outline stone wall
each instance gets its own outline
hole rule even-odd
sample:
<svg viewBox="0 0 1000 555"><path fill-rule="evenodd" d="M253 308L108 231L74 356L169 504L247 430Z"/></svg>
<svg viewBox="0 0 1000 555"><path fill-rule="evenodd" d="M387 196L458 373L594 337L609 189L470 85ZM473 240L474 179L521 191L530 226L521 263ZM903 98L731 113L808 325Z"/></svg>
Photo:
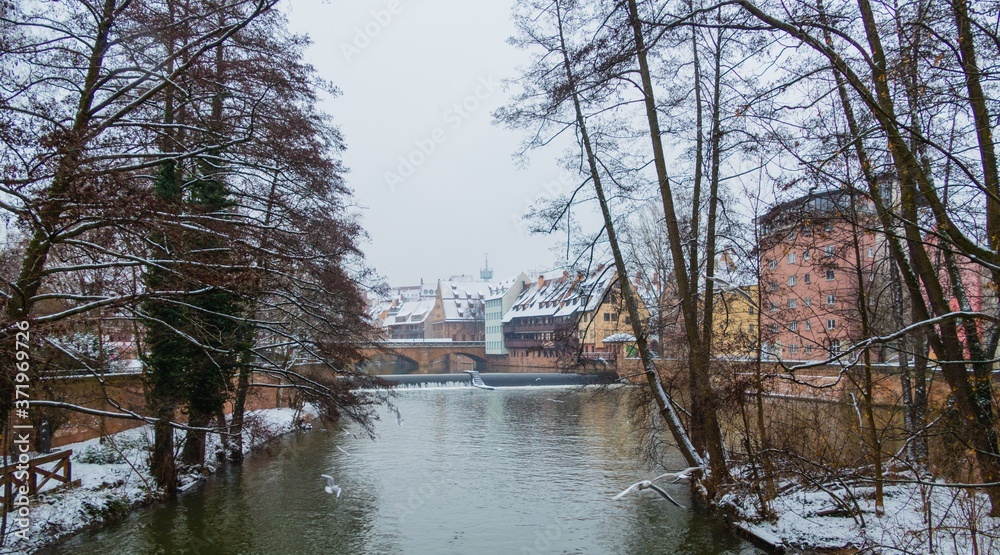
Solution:
<svg viewBox="0 0 1000 555"><path fill-rule="evenodd" d="M144 415L148 414L141 374L106 375L103 387L98 379L93 376L42 379L35 382L32 393L33 398L64 402L102 411L121 412L108 399L114 400L122 409ZM142 421L131 419L93 415L67 409L35 406L31 409L33 419L38 423L45 417L53 427L52 447L57 447L127 430L144 425ZM293 390L263 387L252 387L248 396L247 411L289 406ZM256 377L257 383L275 383L274 378ZM186 415L179 413L176 417L179 422L186 422ZM226 413L231 414L231 405L227 404ZM37 440L37 432L31 436Z"/></svg>

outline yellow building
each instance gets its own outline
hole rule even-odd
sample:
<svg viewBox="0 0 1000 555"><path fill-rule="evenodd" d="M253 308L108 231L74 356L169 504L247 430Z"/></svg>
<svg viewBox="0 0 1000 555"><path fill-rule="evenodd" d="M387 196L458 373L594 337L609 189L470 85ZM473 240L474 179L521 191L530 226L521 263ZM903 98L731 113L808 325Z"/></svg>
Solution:
<svg viewBox="0 0 1000 555"><path fill-rule="evenodd" d="M759 343L759 317L755 302L758 297L758 285L751 285L740 289L748 295L749 299L740 293L716 290L713 312L713 321L714 339L713 350L717 356L732 357L752 357Z"/></svg>
<svg viewBox="0 0 1000 555"><path fill-rule="evenodd" d="M604 339L612 336L624 334L633 334L632 323L620 291L620 287L617 283L607 290L604 298L588 306L588 310L582 311L578 324L579 337L583 353L611 353L618 347L605 345ZM640 317L644 323L650 315L641 300L637 299Z"/></svg>

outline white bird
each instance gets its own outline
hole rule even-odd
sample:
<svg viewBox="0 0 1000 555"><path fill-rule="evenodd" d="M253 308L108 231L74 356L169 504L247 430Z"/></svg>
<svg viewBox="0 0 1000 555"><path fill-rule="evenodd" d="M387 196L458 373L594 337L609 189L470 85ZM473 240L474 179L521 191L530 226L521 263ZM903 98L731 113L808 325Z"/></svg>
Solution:
<svg viewBox="0 0 1000 555"><path fill-rule="evenodd" d="M400 412L397 407L393 406L394 405L389 405L389 410L395 414L397 423L400 427L402 425L403 421L403 419Z"/></svg>
<svg viewBox="0 0 1000 555"><path fill-rule="evenodd" d="M541 378L536 378L535 380L536 382L541 380Z"/></svg>
<svg viewBox="0 0 1000 555"><path fill-rule="evenodd" d="M564 401L550 398L546 400L548 400L552 402L559 403L564 403Z"/></svg>
<svg viewBox="0 0 1000 555"><path fill-rule="evenodd" d="M325 479L327 484L324 488L324 492L331 494L335 494L338 499L342 491L341 487L334 483L334 479L330 476L322 473L321 477Z"/></svg>
<svg viewBox="0 0 1000 555"><path fill-rule="evenodd" d="M336 448L345 454L349 456L352 455L337 444Z"/></svg>
<svg viewBox="0 0 1000 555"><path fill-rule="evenodd" d="M724 279L713 276L703 275L705 279L713 281L720 286L723 291L737 294L744 298L753 306L757 306L756 301L746 291L739 287L730 283Z"/></svg>
<svg viewBox="0 0 1000 555"><path fill-rule="evenodd" d="M680 508L685 508L674 499L664 490L653 483L664 478L671 477L675 479L670 483L676 483L683 479L689 479L694 471L700 470L700 467L690 467L678 472L665 473L650 480L641 481L633 484L612 498L613 500L617 500L627 494L634 489L642 490L647 489L652 489L669 501Z"/></svg>

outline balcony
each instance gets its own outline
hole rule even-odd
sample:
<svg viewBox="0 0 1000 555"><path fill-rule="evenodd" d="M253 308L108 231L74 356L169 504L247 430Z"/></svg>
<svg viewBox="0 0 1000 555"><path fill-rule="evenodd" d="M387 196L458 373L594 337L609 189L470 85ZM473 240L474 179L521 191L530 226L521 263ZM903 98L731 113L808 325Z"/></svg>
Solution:
<svg viewBox="0 0 1000 555"><path fill-rule="evenodd" d="M544 345L552 343L549 341L545 341L533 339L505 339L504 346L509 349L535 349L542 348Z"/></svg>
<svg viewBox="0 0 1000 555"><path fill-rule="evenodd" d="M537 333L554 332L558 326L554 323L534 324L530 324L526 323L522 324L518 323L509 323L504 326L504 331L507 333Z"/></svg>

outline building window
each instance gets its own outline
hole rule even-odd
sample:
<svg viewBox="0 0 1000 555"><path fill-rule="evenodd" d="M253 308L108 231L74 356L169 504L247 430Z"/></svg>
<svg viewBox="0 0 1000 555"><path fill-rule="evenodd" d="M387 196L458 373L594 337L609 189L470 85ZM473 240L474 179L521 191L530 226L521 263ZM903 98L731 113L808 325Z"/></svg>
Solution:
<svg viewBox="0 0 1000 555"><path fill-rule="evenodd" d="M804 283L808 284L811 283L811 273L805 273L803 279Z"/></svg>
<svg viewBox="0 0 1000 555"><path fill-rule="evenodd" d="M777 333L778 331L778 325L776 324L772 324L771 323L770 328L771 333Z"/></svg>
<svg viewBox="0 0 1000 555"><path fill-rule="evenodd" d="M833 231L834 227L832 222L831 221L827 221L824 227L825 231L829 232Z"/></svg>
<svg viewBox="0 0 1000 555"><path fill-rule="evenodd" d="M788 330L792 332L796 332L797 330L797 322L793 321L788 323Z"/></svg>
<svg viewBox="0 0 1000 555"><path fill-rule="evenodd" d="M829 345L829 353L832 355L836 355L840 354L840 340L830 340Z"/></svg>
<svg viewBox="0 0 1000 555"><path fill-rule="evenodd" d="M831 281L835 280L835 271L829 268L826 272L826 276L825 276L827 281Z"/></svg>
<svg viewBox="0 0 1000 555"><path fill-rule="evenodd" d="M828 319L826 323L826 327L828 330L832 330L836 329L836 320L834 319Z"/></svg>
<svg viewBox="0 0 1000 555"><path fill-rule="evenodd" d="M755 325L753 324L749 324L749 333L753 334L754 332L755 334Z"/></svg>
<svg viewBox="0 0 1000 555"><path fill-rule="evenodd" d="M769 259L768 265L770 269L776 269L777 267L777 260L775 259L771 259L770 261Z"/></svg>
<svg viewBox="0 0 1000 555"><path fill-rule="evenodd" d="M795 253L789 253L787 257L788 263L792 264L796 262L796 257Z"/></svg>
<svg viewBox="0 0 1000 555"><path fill-rule="evenodd" d="M770 281L769 284L769 290L771 291L775 291L778 289L778 285L777 281Z"/></svg>
<svg viewBox="0 0 1000 555"><path fill-rule="evenodd" d="M829 257L834 255L835 253L835 246L833 245L827 245L825 248L825 253L824 251L825 256Z"/></svg>
<svg viewBox="0 0 1000 555"><path fill-rule="evenodd" d="M792 344L788 346L789 355L790 354L797 354L798 352L798 344Z"/></svg>
<svg viewBox="0 0 1000 555"><path fill-rule="evenodd" d="M811 250L807 249L803 251L803 260L807 261L811 259L810 251Z"/></svg>
<svg viewBox="0 0 1000 555"><path fill-rule="evenodd" d="M811 331L811 323L808 319L804 324L805 324L805 330L807 331Z"/></svg>
<svg viewBox="0 0 1000 555"><path fill-rule="evenodd" d="M749 310L749 315L754 315L755 313L755 308L751 305L748 310Z"/></svg>
<svg viewBox="0 0 1000 555"><path fill-rule="evenodd" d="M836 304L836 299L835 295L831 294L829 294L828 296L827 294L826 304L832 306Z"/></svg>
<svg viewBox="0 0 1000 555"><path fill-rule="evenodd" d="M811 354L812 352L812 346L811 344L807 344L804 346L804 350L807 355Z"/></svg>
<svg viewBox="0 0 1000 555"><path fill-rule="evenodd" d="M796 309L797 307L797 299L789 299L788 302L788 308L791 309Z"/></svg>
<svg viewBox="0 0 1000 555"><path fill-rule="evenodd" d="M603 316L603 320L607 322L611 321L611 314L609 313L604 313Z"/></svg>
<svg viewBox="0 0 1000 555"><path fill-rule="evenodd" d="M868 258L874 258L874 247L868 247Z"/></svg>
<svg viewBox="0 0 1000 555"><path fill-rule="evenodd" d="M797 282L797 278L793 275L794 276L789 276L788 281L789 282L787 282L789 286L795 286Z"/></svg>
<svg viewBox="0 0 1000 555"><path fill-rule="evenodd" d="M804 225L802 232L804 237L811 237L811 230L810 226L806 225L805 227Z"/></svg>
<svg viewBox="0 0 1000 555"><path fill-rule="evenodd" d="M794 241L796 238L796 233L794 230L789 232L787 237L789 241Z"/></svg>
<svg viewBox="0 0 1000 555"><path fill-rule="evenodd" d="M811 305L811 297L805 297L804 300L804 306L806 307L810 307Z"/></svg>
<svg viewBox="0 0 1000 555"><path fill-rule="evenodd" d="M770 305L770 309L773 313L774 312L778 310L778 306L777 303L773 302L771 302Z"/></svg>

